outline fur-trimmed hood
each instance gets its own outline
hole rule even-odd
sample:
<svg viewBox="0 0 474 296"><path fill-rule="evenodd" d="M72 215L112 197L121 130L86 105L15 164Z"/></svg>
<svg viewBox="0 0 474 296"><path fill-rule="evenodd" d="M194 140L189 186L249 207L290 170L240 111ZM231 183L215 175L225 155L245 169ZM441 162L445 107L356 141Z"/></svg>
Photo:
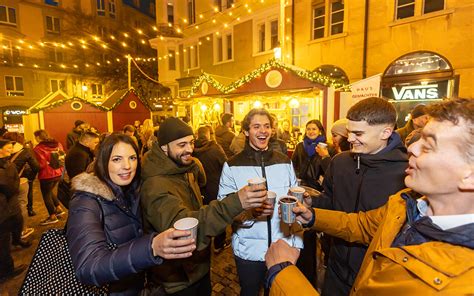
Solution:
<svg viewBox="0 0 474 296"><path fill-rule="evenodd" d="M75 190L87 192L97 195L107 200L112 201L116 199L116 198L112 191L106 184L93 174L85 173L81 173L73 178L71 182L72 184L72 189Z"/></svg>

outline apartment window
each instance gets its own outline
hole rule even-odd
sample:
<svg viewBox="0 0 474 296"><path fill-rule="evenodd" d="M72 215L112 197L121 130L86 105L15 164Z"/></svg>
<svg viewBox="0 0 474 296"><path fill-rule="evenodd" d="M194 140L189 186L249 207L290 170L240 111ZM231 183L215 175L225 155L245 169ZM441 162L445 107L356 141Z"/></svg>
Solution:
<svg viewBox="0 0 474 296"><path fill-rule="evenodd" d="M48 5L54 6L58 7L56 6L59 6L59 1L57 0L45 0L44 3Z"/></svg>
<svg viewBox="0 0 474 296"><path fill-rule="evenodd" d="M47 32L52 33L56 33L56 34L60 33L60 19L56 17L48 16L46 16L46 28Z"/></svg>
<svg viewBox="0 0 474 296"><path fill-rule="evenodd" d="M259 53L268 51L278 46L279 44L278 20L279 19L271 19L267 20L261 22L257 24L255 28L256 36L255 35L256 41L256 52Z"/></svg>
<svg viewBox="0 0 474 296"><path fill-rule="evenodd" d="M5 83L6 95L9 96L24 96L23 82L23 78L19 76L5 76Z"/></svg>
<svg viewBox="0 0 474 296"><path fill-rule="evenodd" d="M199 66L199 57L198 46L199 45L196 44L185 47L183 51L184 55L184 69L189 69L198 68Z"/></svg>
<svg viewBox="0 0 474 296"><path fill-rule="evenodd" d="M109 15L111 18L115 18L116 12L116 5L115 0L109 0L108 5L109 11Z"/></svg>
<svg viewBox="0 0 474 296"><path fill-rule="evenodd" d="M174 24L174 4L172 0L168 0L167 5L167 15L168 23Z"/></svg>
<svg viewBox="0 0 474 296"><path fill-rule="evenodd" d="M344 0L319 0L313 8L312 39L316 39L323 38L329 36L338 34L343 33L344 27Z"/></svg>
<svg viewBox="0 0 474 296"><path fill-rule="evenodd" d="M20 57L20 53L18 49L12 46L12 44L10 40L3 39L1 42L2 48L2 58L10 62L14 62L18 61L19 57Z"/></svg>
<svg viewBox="0 0 474 296"><path fill-rule="evenodd" d="M93 97L99 97L103 96L104 92L103 88L105 87L101 84L97 84L93 83L92 85L91 83L91 90Z"/></svg>
<svg viewBox="0 0 474 296"><path fill-rule="evenodd" d="M396 19L401 19L405 18L412 17L415 15L415 0L397 0L397 5L396 9L397 17Z"/></svg>
<svg viewBox="0 0 474 296"><path fill-rule="evenodd" d="M48 52L49 58L50 61L55 62L64 62L64 55L62 51L60 49L56 48L50 48Z"/></svg>
<svg viewBox="0 0 474 296"><path fill-rule="evenodd" d="M66 81L61 79L51 79L50 82L50 88L51 92L55 92L58 90L66 91Z"/></svg>
<svg viewBox="0 0 474 296"><path fill-rule="evenodd" d="M13 8L5 6L0 6L0 23L12 25L16 25L16 10Z"/></svg>
<svg viewBox="0 0 474 296"><path fill-rule="evenodd" d="M176 69L176 55L175 50L173 50L169 49L168 52L169 57L168 58L168 69L171 71L175 71Z"/></svg>
<svg viewBox="0 0 474 296"><path fill-rule="evenodd" d="M444 0L426 0L424 1L423 12L424 14L436 11L443 10L445 7Z"/></svg>
<svg viewBox="0 0 474 296"><path fill-rule="evenodd" d="M189 24L194 24L195 22L195 1L193 0L187 0L187 6L188 20Z"/></svg>
<svg viewBox="0 0 474 296"><path fill-rule="evenodd" d="M232 34L230 33L226 33L228 34L216 35L215 34L214 42L215 40L214 53L214 59L216 63L231 60L233 57Z"/></svg>
<svg viewBox="0 0 474 296"><path fill-rule="evenodd" d="M97 14L101 16L105 16L105 0L97 0Z"/></svg>

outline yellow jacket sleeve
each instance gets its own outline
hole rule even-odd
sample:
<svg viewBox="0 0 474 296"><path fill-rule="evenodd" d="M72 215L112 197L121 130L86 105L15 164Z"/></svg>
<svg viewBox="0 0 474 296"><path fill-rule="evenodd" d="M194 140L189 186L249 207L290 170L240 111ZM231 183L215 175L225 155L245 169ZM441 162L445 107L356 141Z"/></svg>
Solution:
<svg viewBox="0 0 474 296"><path fill-rule="evenodd" d="M280 272L276 276L270 290L270 296L288 296L292 295L305 296L315 296L319 295L319 294L305 277L299 270L298 268L292 265L285 268Z"/></svg>

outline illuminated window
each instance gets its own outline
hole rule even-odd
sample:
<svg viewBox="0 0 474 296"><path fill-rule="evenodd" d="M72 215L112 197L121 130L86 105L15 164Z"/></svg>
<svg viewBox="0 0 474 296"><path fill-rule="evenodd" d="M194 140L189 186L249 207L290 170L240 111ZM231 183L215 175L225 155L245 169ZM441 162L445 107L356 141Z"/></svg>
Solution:
<svg viewBox="0 0 474 296"><path fill-rule="evenodd" d="M15 27L17 22L16 19L16 10L13 8L5 6L0 6L0 23L4 24L15 25Z"/></svg>
<svg viewBox="0 0 474 296"><path fill-rule="evenodd" d="M313 13L312 32L312 39L317 39L326 37L338 34L343 33L344 27L344 0L320 0L315 3L312 9Z"/></svg>
<svg viewBox="0 0 474 296"><path fill-rule="evenodd" d="M451 67L448 61L444 58L432 52L421 51L407 54L401 57L395 61L389 66L385 72L384 76L393 76L410 74L419 73L441 71L447 70L451 70Z"/></svg>
<svg viewBox="0 0 474 296"><path fill-rule="evenodd" d="M23 82L23 78L19 76L5 76L5 83L6 95L9 96L24 96Z"/></svg>
<svg viewBox="0 0 474 296"><path fill-rule="evenodd" d="M12 45L11 41L4 39L1 41L2 49L2 59L10 62L14 62L18 61L20 57L20 53L18 49L12 46Z"/></svg>

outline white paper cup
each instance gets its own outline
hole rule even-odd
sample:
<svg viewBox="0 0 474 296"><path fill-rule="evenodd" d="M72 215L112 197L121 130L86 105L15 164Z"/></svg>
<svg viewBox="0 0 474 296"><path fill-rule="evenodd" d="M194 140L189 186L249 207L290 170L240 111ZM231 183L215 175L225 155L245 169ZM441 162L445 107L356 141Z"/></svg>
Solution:
<svg viewBox="0 0 474 296"><path fill-rule="evenodd" d="M326 143L320 142L316 145L319 146L321 148L327 148L328 146L328 144Z"/></svg>
<svg viewBox="0 0 474 296"><path fill-rule="evenodd" d="M183 218L177 221L173 225L175 229L180 230L186 230L191 231L191 235L185 237L181 237L178 239L187 239L191 238L196 239L197 237L197 231L199 222L198 219L191 217L186 217L188 218Z"/></svg>
<svg viewBox="0 0 474 296"><path fill-rule="evenodd" d="M295 197L291 196L282 196L279 201L280 210L281 216L281 220L285 223L290 224L294 223L296 219L296 215L293 212L293 208L297 206L297 200Z"/></svg>
<svg viewBox="0 0 474 296"><path fill-rule="evenodd" d="M305 190L304 188L297 186L290 188L290 195L296 197L301 204L303 201Z"/></svg>
<svg viewBox="0 0 474 296"><path fill-rule="evenodd" d="M275 202L277 195L275 192L271 191L267 191L267 199L266 203L269 204L273 205L274 207L275 203Z"/></svg>
<svg viewBox="0 0 474 296"><path fill-rule="evenodd" d="M262 184L265 184L266 180L265 178L261 177L254 177L256 178L252 178L248 180L248 185L251 186Z"/></svg>

